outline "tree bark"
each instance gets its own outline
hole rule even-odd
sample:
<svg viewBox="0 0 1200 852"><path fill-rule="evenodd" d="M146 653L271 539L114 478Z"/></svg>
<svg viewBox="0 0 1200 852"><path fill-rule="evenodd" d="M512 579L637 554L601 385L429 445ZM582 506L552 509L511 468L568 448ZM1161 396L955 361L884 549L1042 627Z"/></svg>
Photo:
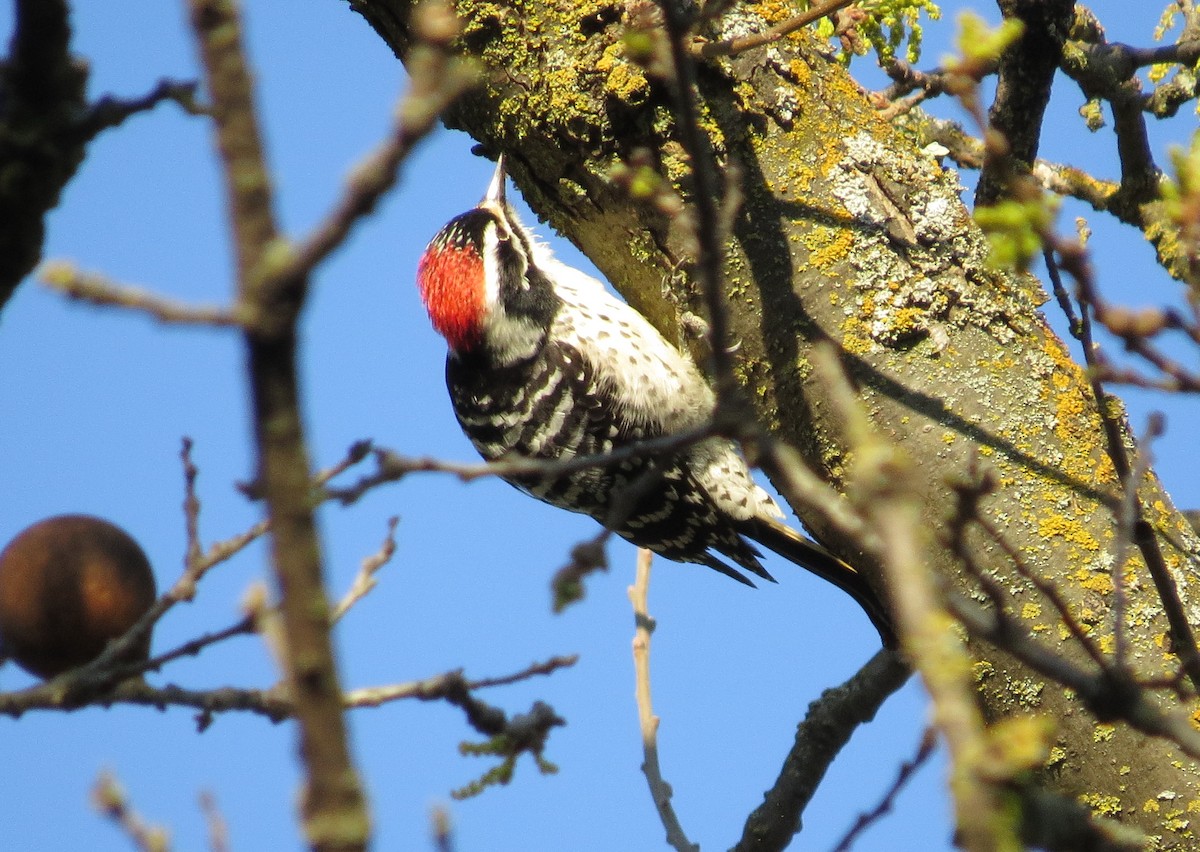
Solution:
<svg viewBox="0 0 1200 852"><path fill-rule="evenodd" d="M764 425L797 448L815 469L840 489L846 485L849 445L807 358L815 342L834 340L875 427L917 462L930 569L954 588L978 594L943 535L956 504L951 482L964 479L974 461L994 470L1001 487L981 502L982 512L1039 576L1053 581L1102 648L1111 653L1113 590L1109 566L1121 488L1106 446L1100 411L1085 376L1037 310L1048 298L1036 279L989 269L985 242L962 201L959 180L874 111L864 93L822 45L802 31L770 46L702 64L699 83L703 125L718 160L734 176L742 202L726 247L725 277L738 376ZM566 0L506 4L461 0L462 49L482 62L486 81L453 108L445 123L468 132L490 152L505 152L515 181L531 207L580 247L630 302L676 339L681 311L704 312L699 294L677 273L691 257L686 228L621 190L608 175L615 163L647 150L686 204L690 186L665 89L626 58L621 42L633 3ZM1162 838L1160 849L1189 844L1188 817L1200 804L1200 772L1172 743L1096 720L1076 694L980 643L974 648L979 695L990 719L1035 712L1056 723L1054 748L1041 776L1046 787ZM1177 667L1156 589L1136 554L1129 563L1130 665L1145 678L1173 674ZM1043 596L1015 571L1000 546L972 537L979 563L1012 595L1012 613L1046 646L1083 666L1087 661ZM1140 491L1145 517L1162 550L1190 614L1200 542L1151 474ZM410 46L409 3L398 0L349 0L403 60ZM722 34L765 29L775 4L746 2L722 19ZM819 537L883 584L817 517L805 517Z"/></svg>
<svg viewBox="0 0 1200 852"><path fill-rule="evenodd" d="M83 159L85 138L77 125L85 107L86 66L71 57L69 10L66 0L22 0L15 4L15 30L7 56L0 60L0 224L0 310L40 259L45 232L44 217L58 202L60 193Z"/></svg>

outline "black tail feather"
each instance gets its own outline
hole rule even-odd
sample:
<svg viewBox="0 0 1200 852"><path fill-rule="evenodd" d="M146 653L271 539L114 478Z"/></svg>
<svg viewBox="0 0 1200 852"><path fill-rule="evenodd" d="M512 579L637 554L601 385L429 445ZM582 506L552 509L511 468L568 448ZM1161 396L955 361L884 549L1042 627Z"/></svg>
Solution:
<svg viewBox="0 0 1200 852"><path fill-rule="evenodd" d="M704 555L703 564L731 578L752 588L756 588L756 584L750 579L728 564L707 552ZM748 562L744 559L738 559L739 566L772 583L778 582L755 560Z"/></svg>
<svg viewBox="0 0 1200 852"><path fill-rule="evenodd" d="M768 518L754 518L744 523L739 531L774 552L845 591L859 604L874 625L886 647L896 647L897 639L889 614L881 599L857 571L820 545L781 522Z"/></svg>

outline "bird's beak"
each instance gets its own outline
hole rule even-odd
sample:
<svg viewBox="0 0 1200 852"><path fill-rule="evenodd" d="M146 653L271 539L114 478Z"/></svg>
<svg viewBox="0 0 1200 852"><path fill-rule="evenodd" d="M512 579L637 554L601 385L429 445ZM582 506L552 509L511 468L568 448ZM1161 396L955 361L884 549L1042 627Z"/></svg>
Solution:
<svg viewBox="0 0 1200 852"><path fill-rule="evenodd" d="M480 206L491 204L502 209L506 204L505 184L506 180L506 175L504 155L502 153L498 158L495 171Z"/></svg>

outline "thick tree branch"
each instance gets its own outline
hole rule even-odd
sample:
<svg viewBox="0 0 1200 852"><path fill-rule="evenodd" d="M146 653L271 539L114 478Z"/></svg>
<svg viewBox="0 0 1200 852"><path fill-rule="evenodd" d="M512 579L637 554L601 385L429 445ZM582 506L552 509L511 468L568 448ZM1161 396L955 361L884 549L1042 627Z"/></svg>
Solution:
<svg viewBox="0 0 1200 852"><path fill-rule="evenodd" d="M742 836L734 848L738 852L777 850L785 848L800 829L802 813L816 791L831 763L860 725L871 721L884 701L901 687L911 674L911 670L895 652L885 649L879 651L857 672L843 684L826 690L820 698L810 704L807 714L797 727L795 739L774 785L765 793L763 803L750 814L744 826Z"/></svg>
<svg viewBox="0 0 1200 852"><path fill-rule="evenodd" d="M1106 455L1103 426L1085 376L1035 311L1042 294L1031 280L999 273L986 265L987 246L960 203L956 181L878 117L871 103L826 53L800 30L762 50L711 59L696 74L698 114L719 163L736 162L739 209L724 247L724 283L735 372L762 421L837 490L854 494L848 475L857 459L811 366L814 341L834 339L875 430L918 462L910 473L921 530L942 529L955 501L946 483L982 457L1007 484L984 507L988 520L1037 577L1055 580L1069 609L1089 612L1087 626L1102 648L1111 636L1112 592L1102 543L1111 540L1122 489ZM624 3L602 4L581 17L578 4L555 0L538 3L537 28L522 27L520 16L498 14L496 5L460 0L464 48L484 63L486 84L454 105L448 123L468 130L488 151L505 151L516 182L530 205L579 245L630 302L671 335L682 311L703 311L702 289L671 273L693 253L692 230L659 207L632 198L610 178L614 164L643 151L687 210L695 203L690 160L671 114L670 92L623 51L627 32L645 23ZM1200 779L1174 747L1121 726L1102 738L1078 696L1048 680L1033 667L979 644L971 683L991 720L1037 714L1056 721L1057 746L1071 756L1072 771L1045 777L1051 787L1069 798L1097 789L1120 789L1122 818L1157 832L1172 830L1141 804L1165 788L1200 798ZM1195 585L1195 543L1155 480L1147 480L1143 502L1189 606ZM881 578L879 547L846 510L837 524L818 511L803 515L814 532L873 578ZM1168 667L1155 640L1169 629L1153 589L1137 588L1129 602L1137 633L1134 667L1157 678ZM404 58L412 45L403 0L356 0L354 5ZM947 541L923 541L922 568L952 587L979 593ZM711 23L714 41L769 28L774 5L749 2ZM980 566L1015 594L1037 597L1036 586L1012 566L1003 547L977 548ZM1018 612L1023 630L1056 633L1060 623L1054 608L1031 606ZM1087 653L1064 642L1059 650L1076 660ZM864 526L879 536L890 528L874 521ZM1131 767L1118 779L1110 767Z"/></svg>
<svg viewBox="0 0 1200 852"><path fill-rule="evenodd" d="M85 109L86 67L70 56L69 6L66 0L16 0L15 29L6 62L0 63L0 223L0 309L4 306L21 279L37 264L42 250L45 214L57 204L60 192L73 175L84 155L83 139L76 132L76 119Z"/></svg>
<svg viewBox="0 0 1200 852"><path fill-rule="evenodd" d="M1005 18L1016 18L1024 24L1023 35L1000 57L996 95L989 112L989 125L1007 141L1007 155L986 163L981 173L975 204L985 206L993 204L1003 197L1013 176L1027 171L1037 156L1045 109L1050 97L1052 82L1058 67L1063 43L1074 14L1074 0L998 0Z"/></svg>

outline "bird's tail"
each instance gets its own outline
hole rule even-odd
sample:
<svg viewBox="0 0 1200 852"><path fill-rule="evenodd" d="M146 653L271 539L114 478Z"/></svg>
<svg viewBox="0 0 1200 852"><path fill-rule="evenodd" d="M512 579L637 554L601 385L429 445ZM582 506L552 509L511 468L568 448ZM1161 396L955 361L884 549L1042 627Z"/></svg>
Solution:
<svg viewBox="0 0 1200 852"><path fill-rule="evenodd" d="M742 532L765 547L845 591L861 606L880 635L885 647L896 647L897 639L889 614L881 599L856 570L819 544L783 523L768 517L756 517L747 522Z"/></svg>

